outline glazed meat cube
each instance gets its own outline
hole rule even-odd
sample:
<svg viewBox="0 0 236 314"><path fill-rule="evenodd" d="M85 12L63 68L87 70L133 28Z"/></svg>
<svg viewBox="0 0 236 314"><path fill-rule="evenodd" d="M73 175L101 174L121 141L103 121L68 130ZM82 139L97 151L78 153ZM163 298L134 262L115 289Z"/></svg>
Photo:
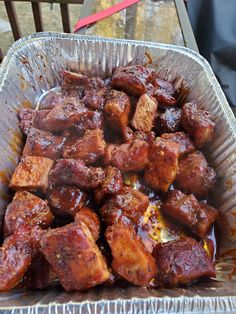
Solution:
<svg viewBox="0 0 236 314"><path fill-rule="evenodd" d="M183 158L179 162L179 168L178 173L176 177L176 187L182 191L188 194L193 194L199 197L207 196L210 190L214 187L216 180L216 174L213 168L209 166L204 156L199 150L190 154Z"/></svg>
<svg viewBox="0 0 236 314"><path fill-rule="evenodd" d="M43 131L44 127L44 121L49 113L50 113L50 110L35 110L34 116L33 119L32 126L37 129L42 129Z"/></svg>
<svg viewBox="0 0 236 314"><path fill-rule="evenodd" d="M20 109L17 113L17 116L19 120L20 129L24 135L28 135L33 123L33 119L35 114L35 111L32 109L28 109L22 108L24 109Z"/></svg>
<svg viewBox="0 0 236 314"><path fill-rule="evenodd" d="M62 131L69 128L74 127L75 124L80 121L80 119L84 118L88 112L88 111L85 106L78 101L76 103L73 99L73 101L69 101L66 103L64 103L53 108L47 115L42 124L43 124L41 128L44 130L55 132L58 131Z"/></svg>
<svg viewBox="0 0 236 314"><path fill-rule="evenodd" d="M137 130L145 132L149 132L152 130L157 109L157 103L154 98L152 98L146 94L143 94L139 99L137 103L135 112L133 118L131 122L132 126Z"/></svg>
<svg viewBox="0 0 236 314"><path fill-rule="evenodd" d="M195 149L195 148L190 138L183 132L177 132L175 133L166 133L161 135L161 138L166 140L174 142L178 144L180 144L179 156L182 157L194 151Z"/></svg>
<svg viewBox="0 0 236 314"><path fill-rule="evenodd" d="M90 91L86 93L86 94L82 100L82 101L84 105L92 110L101 110L103 109L105 100L104 99L98 92L94 91Z"/></svg>
<svg viewBox="0 0 236 314"><path fill-rule="evenodd" d="M89 164L93 163L101 157L104 153L106 144L103 137L103 131L99 129L96 129L92 130L87 130L82 138L72 142L74 143L67 145L66 145L63 151L63 157L66 158L80 159L84 161L86 163L84 164Z"/></svg>
<svg viewBox="0 0 236 314"><path fill-rule="evenodd" d="M88 112L84 113L74 127L79 133L83 133L87 130L98 129L102 129L103 127L104 121L103 116L101 112L93 111L86 111Z"/></svg>
<svg viewBox="0 0 236 314"><path fill-rule="evenodd" d="M81 221L74 223L62 227L51 230L45 235L41 241L41 248L47 259L52 266L58 277L62 285L66 291L80 290L84 290L102 283L108 279L110 275L104 258L96 245L92 235L88 227Z"/></svg>
<svg viewBox="0 0 236 314"><path fill-rule="evenodd" d="M175 219L179 222L185 225L190 228L190 230L203 239L205 237L211 226L218 217L218 213L217 210L210 206L202 203L199 203L197 199L192 195L187 195L178 190L173 190L168 193L168 199L163 203L162 208L163 211Z"/></svg>
<svg viewBox="0 0 236 314"><path fill-rule="evenodd" d="M147 132L138 131L134 132L134 139L141 140L147 142L149 145L150 146L154 143L155 139L155 133L153 132Z"/></svg>
<svg viewBox="0 0 236 314"><path fill-rule="evenodd" d="M52 91L50 91L40 100L39 105L39 110L50 110L54 108L55 106L60 105L63 103L64 99L63 95L61 93Z"/></svg>
<svg viewBox="0 0 236 314"><path fill-rule="evenodd" d="M212 121L212 117L210 113L207 111L203 110L199 110L197 109L197 105L194 103L188 103L183 106L181 118L181 123L185 131L189 133L193 138L194 139L194 143L197 147L201 147L202 146L206 143L212 141L214 134L215 123Z"/></svg>
<svg viewBox="0 0 236 314"><path fill-rule="evenodd" d="M150 83L154 80L155 73L154 69L143 67L145 66L139 65L131 65L133 66L121 67L117 68L114 73L112 77L112 81L111 84L113 88L119 89L133 96L140 96L148 91L147 90L148 83Z"/></svg>
<svg viewBox="0 0 236 314"><path fill-rule="evenodd" d="M101 186L96 189L94 195L95 199L98 204L102 202L106 196L110 195L117 194L121 191L123 184L123 180L122 175L119 169L116 168L111 166L108 166L105 170L105 179L101 185Z"/></svg>
<svg viewBox="0 0 236 314"><path fill-rule="evenodd" d="M147 250L141 240L130 226L120 224L116 224L107 228L105 235L107 241L111 249L113 258L112 267L116 273L118 273L121 277L134 284L140 286L148 286L151 280L156 276L157 270L155 261L151 254Z"/></svg>
<svg viewBox="0 0 236 314"><path fill-rule="evenodd" d="M0 248L0 291L7 291L12 289L20 282L31 263L32 259L32 248L31 243L29 239L29 227L22 225L21 228L16 230L14 234L8 237Z"/></svg>
<svg viewBox="0 0 236 314"><path fill-rule="evenodd" d="M105 86L105 82L99 77L89 77L87 80L87 81L84 87L85 87L85 94L86 94L91 91L96 91L98 92L102 90Z"/></svg>
<svg viewBox="0 0 236 314"><path fill-rule="evenodd" d="M91 209L87 207L83 207L77 213L75 217L75 222L80 222L82 221L89 229L96 243L97 239L98 240L100 232L100 221L96 213Z"/></svg>
<svg viewBox="0 0 236 314"><path fill-rule="evenodd" d="M170 287L182 284L188 284L194 281L203 277L216 277L216 272L212 263L207 255L205 251L198 242L191 238L184 238L173 241L157 245L154 249L153 254L156 260L158 272L157 279L161 285L165 286Z"/></svg>
<svg viewBox="0 0 236 314"><path fill-rule="evenodd" d="M181 109L177 108L167 108L164 113L160 113L157 117L156 122L156 131L158 135L165 133L169 133L176 132L179 130L180 126L181 113Z"/></svg>
<svg viewBox="0 0 236 314"><path fill-rule="evenodd" d="M52 209L54 214L58 216L75 216L76 213L84 206L87 199L87 194L76 187L70 186L60 186L54 188L48 193L47 198L49 205Z"/></svg>
<svg viewBox="0 0 236 314"><path fill-rule="evenodd" d="M102 183L105 178L104 171L100 168L90 167L86 167L83 161L79 160L69 159L62 159L57 161L55 166L50 173L50 183L54 186L73 185L79 188L84 189L95 189Z"/></svg>
<svg viewBox="0 0 236 314"><path fill-rule="evenodd" d="M124 142L129 143L133 141L134 139L134 133L132 129L128 126L124 127L122 129L122 135Z"/></svg>
<svg viewBox="0 0 236 314"><path fill-rule="evenodd" d="M125 93L119 91L113 90L112 89L108 95L108 97L104 109L106 119L110 127L111 128L116 131L121 132L123 128L124 128L128 125L129 121L129 116L131 108L131 106L129 98Z"/></svg>
<svg viewBox="0 0 236 314"><path fill-rule="evenodd" d="M23 152L23 156L34 156L45 157L56 160L62 157L62 148L64 144L66 139L64 137L60 136L52 135L51 133L33 128L31 128L30 132L29 132Z"/></svg>
<svg viewBox="0 0 236 314"><path fill-rule="evenodd" d="M49 172L53 165L54 161L48 158L31 156L24 156L21 160L14 172L10 182L10 188L14 189L18 189L37 190L37 189L45 192L48 186L48 178Z"/></svg>
<svg viewBox="0 0 236 314"><path fill-rule="evenodd" d="M104 204L100 211L101 216L106 225L112 225L115 223L124 222L128 222L130 221L136 224L149 205L149 201L147 196L140 192L129 187L123 187L121 191L117 195L113 196L108 200Z"/></svg>
<svg viewBox="0 0 236 314"><path fill-rule="evenodd" d="M176 143L162 139L163 138L157 138L153 144L151 148L149 158L149 162L147 168L145 172L145 181L153 188L161 191L166 192L175 179L178 169L178 161L180 145Z"/></svg>
<svg viewBox="0 0 236 314"><path fill-rule="evenodd" d="M27 224L32 227L36 226L40 226L41 228L45 228L49 226L52 222L53 216L46 202L30 193L26 191L18 191L15 195L12 202L8 206L5 213L4 222L4 233L6 237L14 233L17 228L22 224Z"/></svg>
<svg viewBox="0 0 236 314"><path fill-rule="evenodd" d="M22 286L28 289L43 289L53 285L57 277L51 266L44 256L41 252L38 252L35 256L32 261L32 263L26 273L22 282Z"/></svg>
<svg viewBox="0 0 236 314"><path fill-rule="evenodd" d="M62 77L62 81L61 86L62 94L69 97L75 97L82 98L84 94L84 87L88 82L89 78L85 76L80 73L70 72L71 71L62 70L61 73Z"/></svg>
<svg viewBox="0 0 236 314"><path fill-rule="evenodd" d="M155 88L153 95L153 97L155 97L160 107L167 107L172 106L176 104L176 100L174 96L175 92L175 88L174 87L170 82L157 78L152 82L152 83Z"/></svg>
<svg viewBox="0 0 236 314"><path fill-rule="evenodd" d="M104 161L106 164L110 164L115 167L123 171L139 171L144 169L148 163L149 147L148 143L144 141L140 140L134 140L133 142L119 145L108 144L105 150L105 154Z"/></svg>

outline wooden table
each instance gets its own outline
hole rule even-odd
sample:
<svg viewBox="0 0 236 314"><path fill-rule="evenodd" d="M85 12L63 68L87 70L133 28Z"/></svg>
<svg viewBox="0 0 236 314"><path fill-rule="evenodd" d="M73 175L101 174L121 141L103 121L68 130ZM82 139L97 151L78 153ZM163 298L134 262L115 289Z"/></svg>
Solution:
<svg viewBox="0 0 236 314"><path fill-rule="evenodd" d="M78 33L90 35L94 35L106 37L122 38L158 42L185 46L194 50L198 51L197 45L194 37L185 6L184 0L166 0L162 1L158 0L143 0L138 3L97 23L91 26L81 29ZM81 12L80 18L84 17L118 3L121 0L85 0Z"/></svg>

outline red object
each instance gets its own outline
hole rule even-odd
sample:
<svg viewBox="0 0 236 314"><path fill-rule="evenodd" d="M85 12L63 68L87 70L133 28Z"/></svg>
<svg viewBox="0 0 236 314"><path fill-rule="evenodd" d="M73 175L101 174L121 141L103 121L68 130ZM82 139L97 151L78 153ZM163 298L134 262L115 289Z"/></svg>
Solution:
<svg viewBox="0 0 236 314"><path fill-rule="evenodd" d="M141 0L125 0L113 6L101 11L94 14L81 19L76 24L74 28L74 32L76 32L87 25L91 24L103 19L116 13L136 3L140 1Z"/></svg>

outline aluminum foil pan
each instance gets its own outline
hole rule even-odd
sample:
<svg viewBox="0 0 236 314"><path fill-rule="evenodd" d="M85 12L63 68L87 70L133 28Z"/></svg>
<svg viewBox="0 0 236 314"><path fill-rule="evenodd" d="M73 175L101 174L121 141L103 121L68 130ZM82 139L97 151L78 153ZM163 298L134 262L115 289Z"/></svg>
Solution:
<svg viewBox="0 0 236 314"><path fill-rule="evenodd" d="M236 279L234 275L236 270L236 121L223 93L207 61L196 53L186 48L174 46L144 42L100 38L85 36L50 33L42 33L23 38L14 44L5 59L0 70L0 147L0 206L2 215L8 201L9 194L7 185L17 163L22 149L22 140L15 112L22 107L35 106L41 94L45 91L59 85L60 81L60 70L65 68L95 75L111 74L113 68L119 65L134 64L146 62L145 52L152 56L154 66L162 78L172 80L178 77L184 78L187 86L190 90L188 100L197 100L200 106L208 110L212 113L217 126L214 140L207 148L207 155L210 161L217 171L219 178L219 182L215 194L215 201L221 213L219 224L220 232L220 244L218 257L216 265L218 275L215 281L202 281L186 288L164 289L154 290L136 287L122 288L115 288L97 287L83 293L66 293L57 287L42 291L33 292L17 291L0 295L0 307L1 313L105 313L119 314L124 313L141 313L146 314L157 313L236 313Z"/></svg>

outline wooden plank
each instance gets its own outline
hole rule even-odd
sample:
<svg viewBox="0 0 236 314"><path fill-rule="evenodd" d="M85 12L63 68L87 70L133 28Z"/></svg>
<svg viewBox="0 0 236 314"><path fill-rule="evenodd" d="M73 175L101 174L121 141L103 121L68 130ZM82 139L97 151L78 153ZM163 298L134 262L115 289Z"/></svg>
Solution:
<svg viewBox="0 0 236 314"><path fill-rule="evenodd" d="M84 0L13 0L17 2L23 2L21 1L27 2L31 2L38 3L42 2L47 3L51 3L68 4L83 4ZM12 2L12 0L0 0L1 3L1 1L8 2Z"/></svg>
<svg viewBox="0 0 236 314"><path fill-rule="evenodd" d="M3 53L0 47L0 64L3 60Z"/></svg>
<svg viewBox="0 0 236 314"><path fill-rule="evenodd" d="M175 0L175 4L179 20L183 36L185 42L185 46L197 52L199 52L198 48L193 32L190 21L188 15L185 5L184 0Z"/></svg>
<svg viewBox="0 0 236 314"><path fill-rule="evenodd" d="M36 32L42 32L43 30L43 25L42 16L41 7L40 3L32 2L31 3L33 14L34 20Z"/></svg>
<svg viewBox="0 0 236 314"><path fill-rule="evenodd" d="M69 11L68 4L60 4L61 15L62 19L63 30L65 33L69 33L71 32L70 30L70 26Z"/></svg>
<svg viewBox="0 0 236 314"><path fill-rule="evenodd" d="M84 0L84 1L80 14L79 19L81 19L90 15L91 15L92 11L93 4L93 0ZM86 26L80 29L76 32L78 34L85 35L86 31L88 26Z"/></svg>
<svg viewBox="0 0 236 314"><path fill-rule="evenodd" d="M16 13L14 2L12 2L4 1L8 17L11 27L13 35L15 40L17 40L22 36L18 20Z"/></svg>

